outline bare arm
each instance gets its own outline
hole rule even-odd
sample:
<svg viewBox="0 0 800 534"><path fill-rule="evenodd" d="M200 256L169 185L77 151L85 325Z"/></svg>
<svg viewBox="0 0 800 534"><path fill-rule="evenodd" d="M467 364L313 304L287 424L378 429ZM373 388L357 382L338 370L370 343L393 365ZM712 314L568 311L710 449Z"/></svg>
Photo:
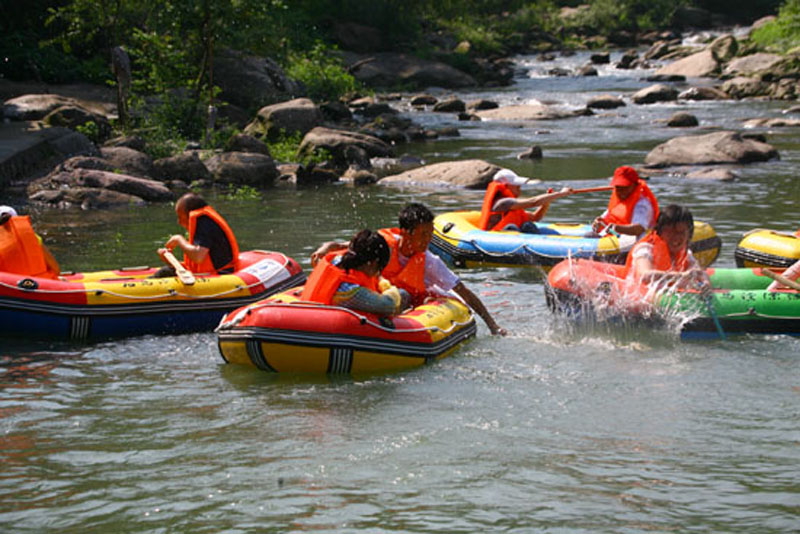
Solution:
<svg viewBox="0 0 800 534"><path fill-rule="evenodd" d="M493 207L493 211L502 212L506 212L515 209L527 209L539 206L547 205L554 200L570 195L572 192L572 188L565 187L559 192L546 193L532 197L522 199L518 198L506 197L496 201Z"/></svg>
<svg viewBox="0 0 800 534"><path fill-rule="evenodd" d="M349 242L344 242L330 241L324 243L316 250L311 254L311 266L314 267L318 262L321 259L331 252L348 249Z"/></svg>
<svg viewBox="0 0 800 534"><path fill-rule="evenodd" d="M493 335L506 335L508 332L497 324L478 296L476 295L461 282L459 282L453 289L467 304L471 308L480 316L489 328Z"/></svg>
<svg viewBox="0 0 800 534"><path fill-rule="evenodd" d="M163 258L163 251L172 251L175 247L179 247L183 252L185 257L196 263L201 263L207 256L209 252L208 248L190 243L184 236L176 234L170 237L166 243L165 248L159 249L158 254Z"/></svg>

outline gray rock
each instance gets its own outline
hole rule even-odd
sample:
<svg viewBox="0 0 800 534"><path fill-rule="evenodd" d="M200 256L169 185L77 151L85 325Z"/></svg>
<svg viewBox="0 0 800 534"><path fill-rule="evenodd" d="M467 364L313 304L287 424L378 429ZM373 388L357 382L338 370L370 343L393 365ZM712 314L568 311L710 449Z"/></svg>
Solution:
<svg viewBox="0 0 800 534"><path fill-rule="evenodd" d="M563 119L576 116L576 112L559 110L552 107L540 104L524 104L500 107L496 109L484 110L475 113L483 120L518 120L522 121Z"/></svg>
<svg viewBox="0 0 800 534"><path fill-rule="evenodd" d="M759 162L779 157L777 150L771 145L750 139L743 138L738 132L723 131L697 136L685 136L674 138L654 148L645 158L645 164L652 167L663 167L679 165L703 165Z"/></svg>
<svg viewBox="0 0 800 534"><path fill-rule="evenodd" d="M517 159L531 159L538 160L543 158L543 152L540 146L534 145L525 151L517 155Z"/></svg>
<svg viewBox="0 0 800 534"><path fill-rule="evenodd" d="M224 149L225 152L243 152L260 153L272 157L267 145L255 137L245 134L236 134L229 139Z"/></svg>
<svg viewBox="0 0 800 534"><path fill-rule="evenodd" d="M720 89L733 98L739 99L763 95L767 90L769 85L757 78L749 77L743 77L739 76L725 81Z"/></svg>
<svg viewBox="0 0 800 534"><path fill-rule="evenodd" d="M65 208L77 206L85 210L136 205L144 205L145 201L138 197L120 192L102 189L77 187L68 189L38 191L29 197L29 202L43 203Z"/></svg>
<svg viewBox="0 0 800 534"><path fill-rule="evenodd" d="M613 109L626 106L624 102L620 97L608 94L603 95L599 95L591 98L587 103L587 108L598 109Z"/></svg>
<svg viewBox="0 0 800 534"><path fill-rule="evenodd" d="M481 110L496 109L500 106L498 103L494 101L483 99L479 99L468 102L466 106L468 110L481 111Z"/></svg>
<svg viewBox="0 0 800 534"><path fill-rule="evenodd" d="M428 94L415 95L415 96L411 98L410 103L413 106L432 106L436 104L438 100L435 96Z"/></svg>
<svg viewBox="0 0 800 534"><path fill-rule="evenodd" d="M244 129L246 134L258 137L262 136L272 139L276 139L283 135L290 135L296 133L303 135L323 122L322 111L308 98L299 98L290 101L263 107L259 110L256 118Z"/></svg>
<svg viewBox="0 0 800 534"><path fill-rule="evenodd" d="M206 161L206 166L216 181L229 184L248 185L258 187L265 187L272 186L279 175L276 165L272 158L264 154L241 152L225 152L214 156Z"/></svg>
<svg viewBox="0 0 800 534"><path fill-rule="evenodd" d="M693 100L697 101L714 100L725 100L730 98L729 95L720 89L713 87L692 87L685 90L678 95L678 99L683 100Z"/></svg>
<svg viewBox="0 0 800 534"><path fill-rule="evenodd" d="M728 63L723 72L724 76L742 76L747 77L769 69L778 64L783 60L783 56L775 54L765 53L757 53L746 56L733 59Z"/></svg>
<svg viewBox="0 0 800 534"><path fill-rule="evenodd" d="M677 100L678 92L674 87L661 84L656 84L640 90L633 94L631 98L634 103L639 104L648 104L652 103Z"/></svg>
<svg viewBox="0 0 800 534"><path fill-rule="evenodd" d="M463 160L437 163L421 167L398 174L384 177L380 180L378 184L405 185L446 186L473 189L484 189L491 180L500 167L482 160Z"/></svg>
<svg viewBox="0 0 800 534"><path fill-rule="evenodd" d="M69 130L65 128L66 133L48 139L48 144L58 153L65 157L69 157L81 155L90 156L99 156L100 153L94 143L83 134Z"/></svg>
<svg viewBox="0 0 800 534"><path fill-rule="evenodd" d="M94 123L97 130L97 139L102 140L107 139L111 132L111 126L108 120L105 116L91 112L79 106L69 105L63 105L53 110L44 117L43 122L50 126L56 126L65 127L74 130L89 123Z"/></svg>
<svg viewBox="0 0 800 534"><path fill-rule="evenodd" d="M440 101L433 107L433 112L450 112L457 113L466 111L466 104L461 100L457 98L448 98L448 99Z"/></svg>
<svg viewBox="0 0 800 534"><path fill-rule="evenodd" d="M377 87L392 87L400 85L411 86L422 88L434 86L454 89L475 86L476 82L473 77L446 64L422 59L407 54L389 53L378 53L367 56L344 53L345 60L356 79L370 86Z"/></svg>
<svg viewBox="0 0 800 534"><path fill-rule="evenodd" d="M144 153L125 147L104 147L100 149L102 157L108 161L113 167L133 176L146 177L151 176L153 163L151 157Z"/></svg>
<svg viewBox="0 0 800 534"><path fill-rule="evenodd" d="M322 127L317 127L308 132L301 142L298 152L301 157L312 154L316 149L324 149L329 151L337 162L337 164L346 162L345 151L349 146L355 146L364 150L371 157L386 157L394 155L390 145L376 137L361 133Z"/></svg>
<svg viewBox="0 0 800 534"><path fill-rule="evenodd" d="M247 54L229 49L221 48L215 50L214 59L214 81L222 90L221 99L246 109L252 109L259 108L265 105L287 100L295 96L300 96L303 92L301 86L296 82L288 77L277 63L271 59Z"/></svg>
<svg viewBox="0 0 800 534"><path fill-rule="evenodd" d="M678 75L687 77L707 77L716 75L720 67L719 62L711 50L707 49L676 61L657 70L655 74L660 75Z"/></svg>
<svg viewBox="0 0 800 534"><path fill-rule="evenodd" d="M107 140L103 145L105 147L125 147L142 152L145 150L146 145L144 139L138 136L132 135L134 136L121 136Z"/></svg>
<svg viewBox="0 0 800 534"><path fill-rule="evenodd" d="M676 112L671 116L667 122L667 126L672 127L693 127L698 126L699 122L696 116L687 112Z"/></svg>
<svg viewBox="0 0 800 534"><path fill-rule="evenodd" d="M744 122L743 126L746 128L763 128L792 127L796 127L800 126L800 119L772 118L759 118L757 119L751 119Z"/></svg>
<svg viewBox="0 0 800 534"><path fill-rule="evenodd" d="M179 180L188 184L197 179L211 179L212 175L195 152L184 152L184 153L154 161L152 174L156 178L164 182Z"/></svg>
<svg viewBox="0 0 800 534"><path fill-rule="evenodd" d="M11 120L40 120L56 109L64 106L82 108L88 113L106 116L113 112L113 106L54 94L28 94L7 100L2 107L2 116Z"/></svg>

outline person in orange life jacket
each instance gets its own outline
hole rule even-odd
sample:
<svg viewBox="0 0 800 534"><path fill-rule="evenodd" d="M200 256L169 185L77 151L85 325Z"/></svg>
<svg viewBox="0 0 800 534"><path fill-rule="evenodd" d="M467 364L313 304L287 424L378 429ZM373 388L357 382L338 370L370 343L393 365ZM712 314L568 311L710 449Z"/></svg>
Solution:
<svg viewBox="0 0 800 534"><path fill-rule="evenodd" d="M412 295L413 305L420 305L428 295L439 293L445 294L451 290L461 297L485 322L493 334L507 335L507 331L497 324L482 302L444 263L439 257L427 250L433 235L433 214L427 207L418 203L410 203L402 209L399 215L399 228L382 229L378 232L385 238L391 251L389 262L381 274L390 282L400 288L406 289ZM347 244L338 242L327 242L313 253L311 259L313 265L331 251L345 249Z"/></svg>
<svg viewBox="0 0 800 534"><path fill-rule="evenodd" d="M185 267L195 273L229 273L235 271L235 264L238 258L238 245L232 231L225 220L201 197L194 193L186 193L176 202L175 209L179 225L186 229L189 235L188 239L180 234L172 235L158 252L164 262L164 253L178 247L183 251ZM154 277L166 277L175 275L174 268L165 265Z"/></svg>
<svg viewBox="0 0 800 534"><path fill-rule="evenodd" d="M566 196L572 193L572 188L565 187L559 192L555 192L551 189L546 193L533 197L519 198L521 187L530 179L519 176L509 169L502 169L495 174L486 191L478 224L479 229L491 231L511 230L526 233L540 233L535 222L541 220L549 208L551 201ZM538 208L532 214L525 210L534 207Z"/></svg>
<svg viewBox="0 0 800 534"><path fill-rule="evenodd" d="M393 315L401 312L408 307L411 297L405 290L394 287L379 275L389 261L391 252L386 241L379 233L368 230L361 230L349 243L347 250L342 254L333 251L317 262L303 289L301 300L339 306L380 315Z"/></svg>
<svg viewBox="0 0 800 534"><path fill-rule="evenodd" d="M637 236L637 239L642 237L646 231L652 229L659 215L658 202L648 187L640 178L636 170L628 166L622 166L615 169L611 184L614 188L606 211L600 216L594 219L592 226L593 233L597 235L607 229L617 233Z"/></svg>
<svg viewBox="0 0 800 534"><path fill-rule="evenodd" d="M711 290L711 282L705 270L700 267L689 248L694 226L693 217L689 209L672 203L660 212L654 231L650 233L635 245L628 256L626 267L628 278L648 284L657 283L664 283L680 288L690 288L698 286L703 290Z"/></svg>
<svg viewBox="0 0 800 534"><path fill-rule="evenodd" d="M11 206L0 206L0 271L10 272L16 274L26 275L54 279L59 279L60 269L58 262L43 242L41 237L35 233L31 225L29 216L19 216Z"/></svg>

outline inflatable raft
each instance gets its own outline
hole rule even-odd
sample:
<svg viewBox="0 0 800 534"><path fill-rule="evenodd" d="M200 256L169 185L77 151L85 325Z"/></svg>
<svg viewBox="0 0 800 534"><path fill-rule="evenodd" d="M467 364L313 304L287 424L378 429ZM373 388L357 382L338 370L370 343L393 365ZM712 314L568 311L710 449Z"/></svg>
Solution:
<svg viewBox="0 0 800 534"><path fill-rule="evenodd" d="M639 284L631 284L620 277L622 266L587 260L563 261L553 268L548 276L549 287L546 292L549 308L574 317L581 317L588 312L593 317L636 319L647 321L657 320L668 315L685 318L681 328L681 338L716 338L720 336L719 327L726 335L746 333L800 335L800 293L793 289L783 289L773 292L765 291L772 280L761 268L741 268L707 269L714 290L708 297L692 290L659 292Z"/></svg>
<svg viewBox="0 0 800 534"><path fill-rule="evenodd" d="M745 234L737 246L734 253L737 267L766 267L787 268L800 258L800 237L796 234L766 229L755 229Z"/></svg>
<svg viewBox="0 0 800 534"><path fill-rule="evenodd" d="M419 366L450 355L461 342L475 335L476 325L471 310L458 299L444 297L433 300L396 317L384 318L340 307L325 305L298 300L303 288L296 288L231 312L225 316L217 329L219 350L224 360L229 363L253 366L265 371L279 373L356 374L405 369Z"/></svg>
<svg viewBox="0 0 800 534"><path fill-rule="evenodd" d="M538 267L548 271L552 266L569 257L580 258L591 258L610 263L623 263L635 242L634 236L583 237L592 230L589 224L537 223L541 233L531 234L512 231L484 231L475 227L481 215L479 211L449 212L436 217L434 221L434 234L429 248L453 267L467 268L479 266L490 267ZM708 266L716 259L722 243L713 228L707 223L695 221L694 233L691 248L700 265Z"/></svg>
<svg viewBox="0 0 800 534"><path fill-rule="evenodd" d="M240 254L238 270L234 274L197 276L194 285L184 285L176 277L149 279L157 268L135 267L117 270L83 273L62 273L62 280L27 277L0 271L0 336L48 337L79 340L98 339L150 334L170 334L214 329L224 313L303 282L305 278L301 268L295 261L280 253L264 251L248 251Z"/></svg>

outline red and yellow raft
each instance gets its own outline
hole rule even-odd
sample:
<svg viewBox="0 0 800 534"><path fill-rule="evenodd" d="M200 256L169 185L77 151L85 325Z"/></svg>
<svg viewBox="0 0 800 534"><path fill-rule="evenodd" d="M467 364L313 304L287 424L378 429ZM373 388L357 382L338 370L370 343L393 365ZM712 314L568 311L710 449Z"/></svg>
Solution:
<svg viewBox="0 0 800 534"><path fill-rule="evenodd" d="M296 288L231 312L224 317L217 329L219 350L224 360L229 363L253 366L265 371L278 373L357 374L399 370L415 367L450 355L462 341L475 335L476 325L471 310L458 299L446 297L433 299L400 315L389 318L380 318L374 315L345 308L300 301L301 288Z"/></svg>
<svg viewBox="0 0 800 534"><path fill-rule="evenodd" d="M183 285L177 277L151 278L157 268L137 267L86 273L62 274L61 280L31 277L0 271L0 336L44 337L81 340L110 338L150 334L172 334L213 329L226 312L301 283L306 279L301 268L294 260L278 252L264 251L241 252L235 273L220 275L197 275L194 285Z"/></svg>

